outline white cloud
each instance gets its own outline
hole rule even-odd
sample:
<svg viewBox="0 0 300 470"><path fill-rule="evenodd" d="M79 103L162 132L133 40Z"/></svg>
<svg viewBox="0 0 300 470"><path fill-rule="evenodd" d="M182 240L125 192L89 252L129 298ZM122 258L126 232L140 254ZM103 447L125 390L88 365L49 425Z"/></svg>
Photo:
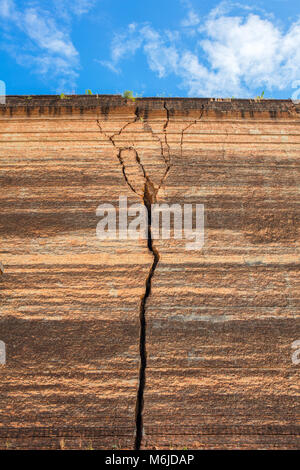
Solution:
<svg viewBox="0 0 300 470"><path fill-rule="evenodd" d="M96 0L71 0L71 2L70 3L69 1L70 7L75 14L79 16L87 13L93 8L96 2Z"/></svg>
<svg viewBox="0 0 300 470"><path fill-rule="evenodd" d="M189 10L187 16L184 20L182 20L181 24L183 27L187 27L194 26L198 25L200 22L199 16L192 10Z"/></svg>
<svg viewBox="0 0 300 470"><path fill-rule="evenodd" d="M56 54L71 59L75 59L78 54L67 33L59 30L52 18L41 16L37 11L32 8L25 10L22 16L22 27L20 22L19 26L25 31L29 38L33 40L41 49L48 51L52 54Z"/></svg>
<svg viewBox="0 0 300 470"><path fill-rule="evenodd" d="M17 7L13 0L0 0L0 20L2 20L2 25L7 32L18 30L18 35L7 35L6 40L0 44L0 47L14 57L17 63L23 66L28 67L36 73L49 79L49 75L52 77L53 89L60 90L65 87L63 91L70 91L76 84L76 80L78 75L79 61L79 55L75 47L72 42L68 29L62 24L58 24L53 15L46 10L42 10L36 7ZM76 2L81 5L81 11L83 8L83 2ZM19 34L23 35L21 42Z"/></svg>
<svg viewBox="0 0 300 470"><path fill-rule="evenodd" d="M114 42L112 49L112 59L114 63L117 63L119 60L127 57L134 54L140 47L142 43L142 39L140 38L135 38L129 39L123 42L122 44L122 40L120 37L118 40Z"/></svg>
<svg viewBox="0 0 300 470"><path fill-rule="evenodd" d="M188 16L171 35L164 31L159 31L148 25L135 25L124 33L116 36L112 42L111 61L102 64L120 71L120 62L140 49L145 54L150 69L161 78L174 73L181 81L181 86L187 89L189 95L202 96L253 96L255 90L282 90L291 88L292 82L300 77L300 21L294 21L287 31L283 31L270 16L262 12L254 14L251 7L234 3L221 2L199 25L199 17L188 5ZM185 33L187 26L190 34L192 29L195 46L191 48L191 43ZM237 7L243 12L238 15L231 15L230 10Z"/></svg>
<svg viewBox="0 0 300 470"><path fill-rule="evenodd" d="M78 17L88 13L96 4L96 0L52 0L53 6L55 13L56 17L62 17L66 22L71 22L72 18L72 14Z"/></svg>
<svg viewBox="0 0 300 470"><path fill-rule="evenodd" d="M99 63L103 66L107 68L112 71L112 72L116 74L120 74L121 73L121 69L113 64L113 62L108 60L109 61L95 59L95 61Z"/></svg>
<svg viewBox="0 0 300 470"><path fill-rule="evenodd" d="M4 18L13 18L15 14L15 9L14 4L12 0L1 0L0 3L0 16L2 16Z"/></svg>
<svg viewBox="0 0 300 470"><path fill-rule="evenodd" d="M143 49L148 61L151 70L158 73L159 77L163 77L167 75L169 67L172 70L176 69L179 57L177 51L175 47L171 45L166 45L165 40L156 32L148 26L146 26L141 28L141 34L144 39ZM166 34L166 38L168 42L168 40Z"/></svg>
<svg viewBox="0 0 300 470"><path fill-rule="evenodd" d="M201 40L200 43L212 70L219 77L223 74L233 85L239 84L239 89L252 90L261 87L265 87L269 90L287 88L295 78L300 75L299 53L300 47L300 23L294 23L285 34L268 19L264 19L257 15L251 14L245 18L222 16L207 20L202 31L206 33L207 39ZM234 86L228 89L234 91Z"/></svg>
<svg viewBox="0 0 300 470"><path fill-rule="evenodd" d="M163 36L148 25L141 25L131 24L125 33L115 35L111 45L111 61L98 61L103 65L115 72L119 73L120 69L118 66L119 62L134 55L138 49L142 49L146 55L149 66L151 70L158 73L159 77L164 77L168 72L168 67L175 68L179 57L176 48L169 44L168 43L172 42L174 35L167 31Z"/></svg>

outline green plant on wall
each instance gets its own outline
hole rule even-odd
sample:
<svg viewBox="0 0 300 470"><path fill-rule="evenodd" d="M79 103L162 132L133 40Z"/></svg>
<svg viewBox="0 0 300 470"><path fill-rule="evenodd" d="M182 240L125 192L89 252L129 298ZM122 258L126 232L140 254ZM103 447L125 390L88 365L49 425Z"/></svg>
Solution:
<svg viewBox="0 0 300 470"><path fill-rule="evenodd" d="M256 100L260 100L264 99L264 95L265 93L266 92L262 91L261 95L260 95L255 98Z"/></svg>
<svg viewBox="0 0 300 470"><path fill-rule="evenodd" d="M68 97L63 93L60 94L60 99L69 99L69 97Z"/></svg>
<svg viewBox="0 0 300 470"><path fill-rule="evenodd" d="M123 93L123 98L128 99L129 99L134 102L136 98L133 96L133 92L129 90L125 90Z"/></svg>
<svg viewBox="0 0 300 470"><path fill-rule="evenodd" d="M91 90L92 89L87 89L86 91L85 89L85 94L88 95L92 95L93 94Z"/></svg>

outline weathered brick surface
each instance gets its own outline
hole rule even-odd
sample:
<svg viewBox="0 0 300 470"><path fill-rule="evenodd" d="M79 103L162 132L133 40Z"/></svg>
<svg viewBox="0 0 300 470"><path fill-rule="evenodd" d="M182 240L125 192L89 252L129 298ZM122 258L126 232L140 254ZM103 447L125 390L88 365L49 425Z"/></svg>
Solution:
<svg viewBox="0 0 300 470"><path fill-rule="evenodd" d="M146 303L146 339L147 361L143 416L143 448L299 448L299 367L291 362L291 343L299 337L299 256L300 110L289 101L254 101L248 100L140 99L133 103L117 97L99 96L61 100L55 97L9 97L6 106L0 106L0 232L1 238L0 255L5 271L0 280L0 339L7 344L7 364L1 367L0 446L4 448L131 448L134 440L136 399L139 382L140 297L145 293L145 282L153 261L145 240L98 240L96 236L96 207L103 202L117 205L119 195L127 195L129 204L143 200L145 180L158 203L203 203L205 207L205 245L201 251L186 251L186 240L158 240L153 243L160 257L152 278L152 291Z"/></svg>

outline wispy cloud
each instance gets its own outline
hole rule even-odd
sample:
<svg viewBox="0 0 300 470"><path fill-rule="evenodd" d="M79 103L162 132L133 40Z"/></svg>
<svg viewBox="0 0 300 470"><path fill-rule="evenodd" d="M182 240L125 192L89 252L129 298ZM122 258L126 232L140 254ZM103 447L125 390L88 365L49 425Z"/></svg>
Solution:
<svg viewBox="0 0 300 470"><path fill-rule="evenodd" d="M182 86L187 90L189 95L202 96L252 96L256 89L277 90L284 90L291 87L292 82L300 77L300 21L295 19L285 31L278 25L275 19L261 11L257 12L251 7L237 3L222 2L202 21L188 3L187 16L172 34L154 28L149 24L134 25L121 34L116 34L111 45L111 57L109 61L103 61L102 65L110 67L112 71L120 71L121 62L139 50L145 54L150 69L160 77L172 74L178 77ZM191 47L190 39L191 31L195 46ZM240 13L232 14L233 8Z"/></svg>
<svg viewBox="0 0 300 470"><path fill-rule="evenodd" d="M73 0L69 2L70 6L70 7L75 14L79 16L87 13L95 6L96 2L96 0Z"/></svg>
<svg viewBox="0 0 300 470"><path fill-rule="evenodd" d="M79 54L71 40L69 23L64 21L66 17L62 19L67 11L67 19L70 20L70 12L77 15L82 15L90 9L93 3L82 0L74 0L73 2L61 1L59 7L62 14L61 20L55 13L56 9L55 1L53 12L31 3L18 2L18 6L13 0L0 0L0 24L5 34L5 40L0 45L2 49L7 51L20 65L28 67L35 73L48 79L52 77L52 89L69 91L75 87L79 68Z"/></svg>
<svg viewBox="0 0 300 470"><path fill-rule="evenodd" d="M73 15L79 17L88 13L96 4L96 0L53 0L53 9L55 12L56 17L60 17L67 21L71 22Z"/></svg>
<svg viewBox="0 0 300 470"><path fill-rule="evenodd" d="M22 16L22 22L18 22L18 26L26 33L29 38L33 40L40 49L47 51L51 54L70 59L72 61L76 58L78 54L68 34L59 29L54 20L54 19L48 16L41 15L37 10L31 8L25 10Z"/></svg>
<svg viewBox="0 0 300 470"><path fill-rule="evenodd" d="M182 19L181 25L184 27L189 27L198 25L200 23L200 19L198 15L196 14L194 10L190 9L188 12L187 16L183 21Z"/></svg>
<svg viewBox="0 0 300 470"><path fill-rule="evenodd" d="M165 31L164 37L157 31L156 31L147 24L139 25L131 24L126 31L120 34L115 34L111 46L111 60L107 61L100 61L102 65L107 67L116 72L120 73L119 62L134 55L138 49L142 48L147 58L149 66L151 70L158 73L159 77L163 77L167 75L167 70L170 65L173 70L177 66L178 54L172 43L175 39L176 35L169 34Z"/></svg>

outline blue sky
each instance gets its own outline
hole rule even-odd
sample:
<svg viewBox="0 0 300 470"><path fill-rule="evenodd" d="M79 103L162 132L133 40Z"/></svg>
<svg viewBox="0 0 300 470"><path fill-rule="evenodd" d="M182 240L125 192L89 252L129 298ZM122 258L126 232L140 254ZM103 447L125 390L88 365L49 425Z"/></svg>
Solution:
<svg viewBox="0 0 300 470"><path fill-rule="evenodd" d="M88 87L93 93L116 94L128 89L140 96L253 97L264 91L267 98L300 98L300 0L248 1L244 2L185 0L153 0L149 2L134 0L65 0L32 1L0 0L0 79L6 83L7 94L38 94L69 93L83 94Z"/></svg>

